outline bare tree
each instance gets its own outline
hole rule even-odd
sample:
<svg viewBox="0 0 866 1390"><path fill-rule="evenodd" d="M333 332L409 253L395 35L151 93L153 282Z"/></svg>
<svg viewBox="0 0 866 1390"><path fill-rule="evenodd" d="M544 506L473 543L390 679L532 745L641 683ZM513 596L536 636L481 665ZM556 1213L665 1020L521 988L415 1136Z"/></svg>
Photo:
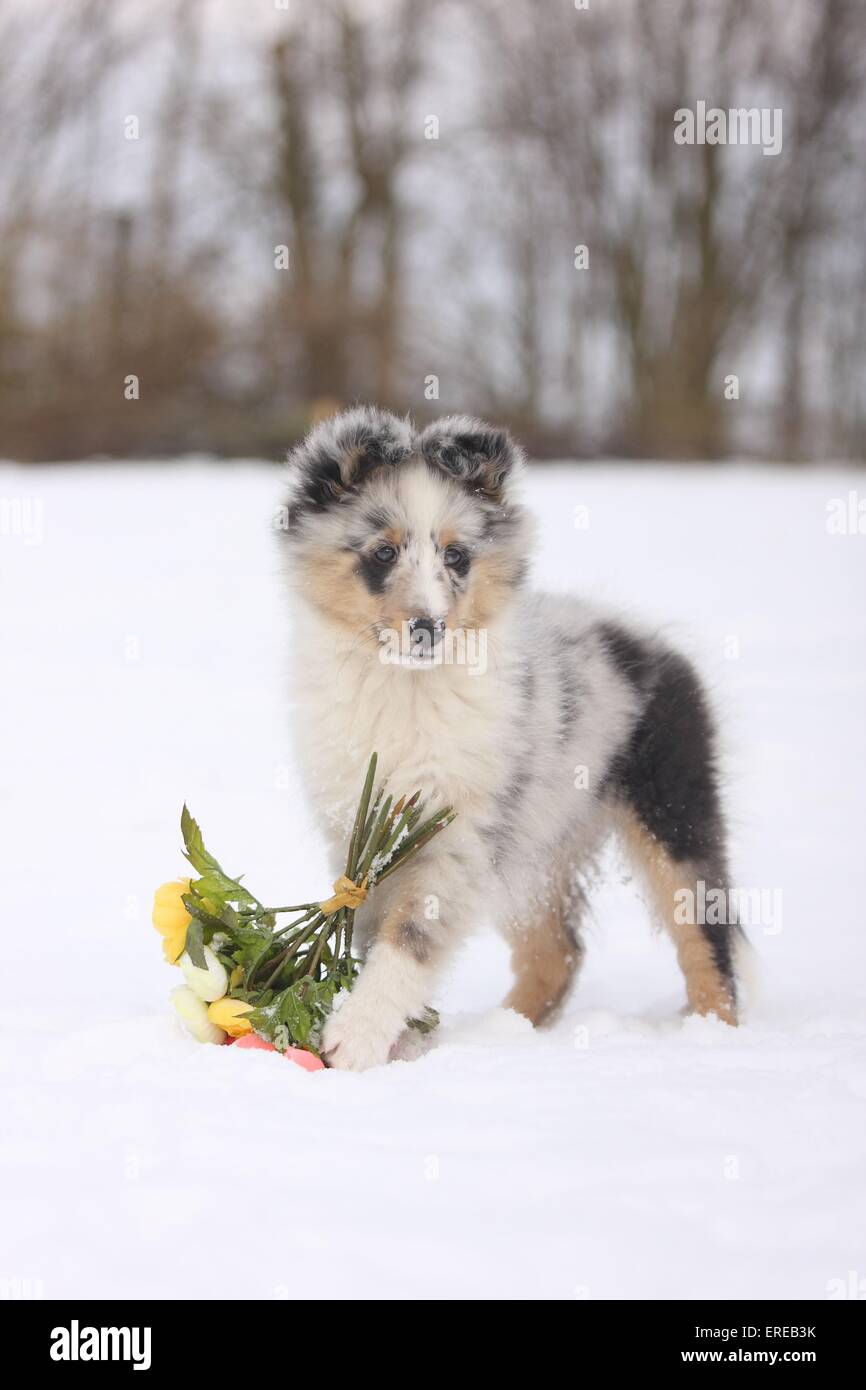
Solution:
<svg viewBox="0 0 866 1390"><path fill-rule="evenodd" d="M522 242L531 218L532 236L565 266L567 227L590 248L591 272L572 339L616 332L619 361L628 369L625 389L612 391L608 445L629 452L716 457L728 447L730 414L722 393L722 362L744 356L762 334L778 360L782 387L779 437L793 456L805 447L802 367L821 246L853 244L855 226L838 215L833 197L840 162L863 161L853 145L863 114L856 42L857 8L850 0L826 0L819 6L755 6L732 0L712 6L681 0L648 6L628 0L583 13L517 1L506 9L491 0L473 6L487 59L479 123L486 139L509 142L510 160L495 164L496 178L510 178L518 191L525 183L527 158L543 196L514 200L524 220L505 234ZM777 158L709 143L684 148L673 141L674 113L701 98L723 109L770 104L780 106L788 124L784 153ZM515 399L521 399L528 320L540 309L517 286L522 320L517 330ZM570 301L561 277L545 312L547 342L562 343L550 323Z"/></svg>
<svg viewBox="0 0 866 1390"><path fill-rule="evenodd" d="M23 455L191 448L276 453L317 413L358 398L424 411L423 380L441 374L441 407L509 417L537 452L716 457L737 450L793 459L862 454L866 437L864 299L866 60L859 0L608 0L587 10L526 0L297 0L288 12L235 23L218 0L69 0L66 5L0 0L0 409L2 450ZM674 114L701 101L718 108L782 108L783 151L674 142ZM137 151L119 132L118 94L144 89L149 113ZM139 373L143 392L133 411L123 402L122 380ZM427 111L443 113L441 142L423 139ZM289 247L289 271L275 270L273 246ZM726 400L724 381L739 376L740 400Z"/></svg>
<svg viewBox="0 0 866 1390"><path fill-rule="evenodd" d="M348 4L328 0L311 23L304 22L275 44L271 55L277 126L272 192L278 208L286 214L291 232L291 273L280 311L290 332L298 337L304 390L309 399L327 396L345 400L363 389L385 403L397 403L401 327L402 249L406 232L400 180L414 140L408 108L418 70L426 6L419 0L396 0L386 23L359 19Z"/></svg>

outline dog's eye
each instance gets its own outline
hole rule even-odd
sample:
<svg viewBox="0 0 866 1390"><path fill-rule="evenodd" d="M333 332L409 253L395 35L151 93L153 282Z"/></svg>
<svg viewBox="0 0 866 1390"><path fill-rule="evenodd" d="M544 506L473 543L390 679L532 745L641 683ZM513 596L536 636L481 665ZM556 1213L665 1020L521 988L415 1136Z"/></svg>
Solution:
<svg viewBox="0 0 866 1390"><path fill-rule="evenodd" d="M466 552L459 547L450 544L445 550L443 556L445 564L450 567L458 567L465 563L467 558Z"/></svg>
<svg viewBox="0 0 866 1390"><path fill-rule="evenodd" d="M392 564L397 559L397 549L392 545L388 544L384 544L379 546L373 551L373 555L376 561L384 565Z"/></svg>

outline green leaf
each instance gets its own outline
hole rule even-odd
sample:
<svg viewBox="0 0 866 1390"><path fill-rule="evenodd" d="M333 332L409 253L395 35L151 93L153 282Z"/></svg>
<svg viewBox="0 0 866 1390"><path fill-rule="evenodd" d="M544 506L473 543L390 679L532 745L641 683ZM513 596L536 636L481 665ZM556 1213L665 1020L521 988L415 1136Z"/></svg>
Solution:
<svg viewBox="0 0 866 1390"><path fill-rule="evenodd" d="M344 984L339 975L333 974L318 981L310 981L309 986L304 995L304 1000L312 1016L313 1022L307 1036L306 1047L318 1053L321 1048L322 1033L333 1004L334 997Z"/></svg>
<svg viewBox="0 0 866 1390"><path fill-rule="evenodd" d="M248 906L260 906L256 898L242 886L240 880L226 874L217 860L205 849L200 828L184 803L181 819L181 829L185 848L184 852L187 859L200 876L193 886L200 896L215 898L221 910L227 902Z"/></svg>
<svg viewBox="0 0 866 1390"><path fill-rule="evenodd" d="M202 924L194 918L188 928L186 938L186 950L193 964L202 969L207 969L207 960L204 954L202 934Z"/></svg>
<svg viewBox="0 0 866 1390"><path fill-rule="evenodd" d="M266 953L262 960L267 960L270 946L279 948L281 943L274 940L272 932L253 925L243 925L229 930L232 946L232 952L235 963L248 970L263 952Z"/></svg>
<svg viewBox="0 0 866 1390"><path fill-rule="evenodd" d="M291 1044L302 1047L306 1046L313 1021L312 1016L298 993L299 985L296 984L281 992L268 1005L260 1005L248 1015L253 1028L258 1034L276 1045L277 1030L283 1030L282 1038L288 1038Z"/></svg>
<svg viewBox="0 0 866 1390"><path fill-rule="evenodd" d="M322 1029L331 1007L335 993L341 987L336 976L320 981L315 981L305 977L277 993L269 1004L260 1003L248 1016L255 1031L282 1050L289 1044L317 1052L320 1045Z"/></svg>
<svg viewBox="0 0 866 1390"><path fill-rule="evenodd" d="M301 993L303 981L289 987L278 997L277 1008L277 1021L285 1026L291 1038L301 1047L306 1046L313 1022L313 1016L307 1007Z"/></svg>
<svg viewBox="0 0 866 1390"><path fill-rule="evenodd" d="M346 874L353 879L361 848L361 838L366 824L369 805L372 793L378 759L375 751L370 758L352 831L347 859Z"/></svg>
<svg viewBox="0 0 866 1390"><path fill-rule="evenodd" d="M275 1030L279 1025L279 1021L276 1016L276 1005L272 1002L267 1005L261 1005L246 1015L249 1020L254 1031L267 1041L273 1042Z"/></svg>
<svg viewBox="0 0 866 1390"><path fill-rule="evenodd" d="M407 1027L423 1034L428 1034L433 1031L439 1026L440 1018L439 1012L430 1006L426 1006L424 1013L420 1018L411 1018L407 1020Z"/></svg>
<svg viewBox="0 0 866 1390"><path fill-rule="evenodd" d="M206 908L195 894L190 893L182 895L182 900L188 912L199 922L213 931L222 931L224 927L223 918L215 916Z"/></svg>
<svg viewBox="0 0 866 1390"><path fill-rule="evenodd" d="M199 826L184 803L181 819L181 830L185 848L185 856L192 865L200 874L215 866L219 867L214 859L204 848L203 839Z"/></svg>
<svg viewBox="0 0 866 1390"><path fill-rule="evenodd" d="M192 885L201 896L215 900L221 913L227 903L255 907L259 906L257 900L241 884L239 880L231 879L217 867L206 870Z"/></svg>

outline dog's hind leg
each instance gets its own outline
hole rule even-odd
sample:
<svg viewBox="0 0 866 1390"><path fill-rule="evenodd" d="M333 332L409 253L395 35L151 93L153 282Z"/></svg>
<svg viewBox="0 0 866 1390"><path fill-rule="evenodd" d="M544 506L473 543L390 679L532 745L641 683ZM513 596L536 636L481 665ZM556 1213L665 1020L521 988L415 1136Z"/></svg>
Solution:
<svg viewBox="0 0 866 1390"><path fill-rule="evenodd" d="M551 1020L566 999L583 959L584 949L579 934L584 895L577 885L569 885L546 891L520 920L514 920L505 927L504 933L511 946L511 956L515 982L503 1005L524 1015L535 1025Z"/></svg>
<svg viewBox="0 0 866 1390"><path fill-rule="evenodd" d="M703 691L689 663L674 653L659 653L649 674L647 703L627 748L619 756L610 782L619 811L620 834L627 852L647 887L652 908L673 939L692 1012L715 1015L729 1024L737 1023L736 948L740 930L733 911L726 859L725 834L714 756L714 732Z"/></svg>
<svg viewBox="0 0 866 1390"><path fill-rule="evenodd" d="M634 868L645 885L651 910L672 938L685 983L689 1010L700 1015L714 1014L729 1025L737 1023L737 994L734 967L734 938L739 929L725 920L714 922L715 911L705 912L706 904L727 903L729 897L724 880L712 869L689 861L676 862L665 847L650 834L634 815L624 815L621 824L621 839Z"/></svg>

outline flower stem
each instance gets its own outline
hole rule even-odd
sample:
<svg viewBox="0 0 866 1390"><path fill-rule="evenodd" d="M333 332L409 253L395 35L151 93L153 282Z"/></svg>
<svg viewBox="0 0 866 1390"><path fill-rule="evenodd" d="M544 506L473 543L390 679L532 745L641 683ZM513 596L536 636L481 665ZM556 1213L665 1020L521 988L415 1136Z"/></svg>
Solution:
<svg viewBox="0 0 866 1390"><path fill-rule="evenodd" d="M268 989L281 971L283 967L297 952L300 947L313 933L325 919L321 914L317 914L304 929L299 932L296 936L275 959L272 963L274 967L262 986L262 989Z"/></svg>

